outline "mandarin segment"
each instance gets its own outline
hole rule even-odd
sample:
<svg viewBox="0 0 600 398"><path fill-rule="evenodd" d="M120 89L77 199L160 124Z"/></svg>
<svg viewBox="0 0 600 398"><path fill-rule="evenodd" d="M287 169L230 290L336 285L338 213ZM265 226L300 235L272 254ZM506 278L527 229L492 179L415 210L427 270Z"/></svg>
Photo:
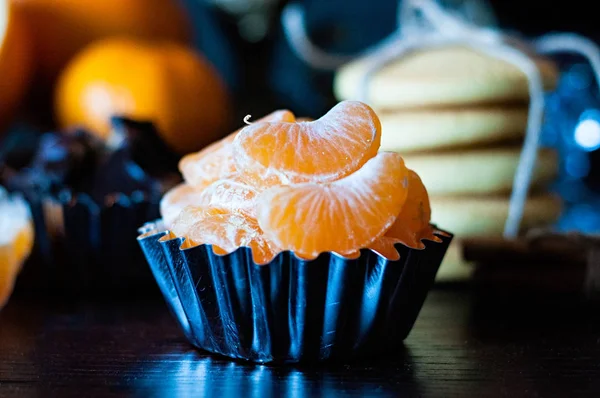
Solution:
<svg viewBox="0 0 600 398"><path fill-rule="evenodd" d="M15 235L12 242L0 242L0 309L6 303L12 292L15 281L21 269L23 263L28 256L32 249L34 237L33 226L30 224L23 225Z"/></svg>
<svg viewBox="0 0 600 398"><path fill-rule="evenodd" d="M215 181L203 190L201 195L198 197L197 206L209 208L218 208L223 209L229 212L241 212L253 218L256 218L255 209L255 199L259 191L248 183L244 178L243 174L235 174L225 178Z"/></svg>
<svg viewBox="0 0 600 398"><path fill-rule="evenodd" d="M422 240L427 240L435 242L442 242L442 239L438 236L436 235L448 236L448 235L434 228L430 225L428 225L428 226L419 232L419 238L422 242Z"/></svg>
<svg viewBox="0 0 600 398"><path fill-rule="evenodd" d="M380 144L381 126L378 118L374 111L364 103L353 101L346 101L337 105L321 118L311 122L258 122L242 129L233 142L233 151L237 169L256 176L256 180L268 181L267 185L309 182L327 182L334 181L348 175L357 170L376 154Z"/></svg>
<svg viewBox="0 0 600 398"><path fill-rule="evenodd" d="M249 247L252 251L253 261L258 264L263 264L272 260L279 251L267 240L255 220L242 213L234 213L226 212L221 209L212 208L208 209L190 206L185 209L174 224L173 232L177 236L181 236L197 244L212 244L214 252L221 255L230 253L243 246Z"/></svg>
<svg viewBox="0 0 600 398"><path fill-rule="evenodd" d="M202 222L195 224L189 231L188 236L194 241L215 246L215 253L220 254L228 254L240 247L249 247L252 252L253 261L258 264L263 264L272 260L275 256L275 252L260 229L256 221L242 214L225 213L213 215L202 220Z"/></svg>
<svg viewBox="0 0 600 398"><path fill-rule="evenodd" d="M395 153L381 152L353 174L334 182L320 184L310 183L270 188L257 197L257 214L258 222L268 239L272 240L277 247L293 251L304 258L315 258L322 252L351 253L368 246L384 234L395 221L406 199L408 171L401 156Z"/></svg>
<svg viewBox="0 0 600 398"><path fill-rule="evenodd" d="M20 228L14 240L13 245L13 249L15 257L19 264L18 270L20 271L22 265L31 252L33 248L34 238L34 228L32 223L29 222L21 228Z"/></svg>
<svg viewBox="0 0 600 398"><path fill-rule="evenodd" d="M233 158L232 144L235 138L241 129L239 129L225 138L210 145L199 152L190 154L183 157L179 164L179 169L183 176L185 181L194 186L208 185L208 184L235 172L236 170ZM278 110L258 120L256 123L270 121L293 122L295 118L292 112L285 110Z"/></svg>
<svg viewBox="0 0 600 398"><path fill-rule="evenodd" d="M199 152L190 154L183 157L179 163L179 169L182 174L185 181L192 186L200 186L207 185L221 177L235 172L235 166L233 160L231 146L237 132L231 134L225 138L210 145Z"/></svg>
<svg viewBox="0 0 600 398"><path fill-rule="evenodd" d="M163 197L160 203L160 213L164 223L167 228L171 226L173 222L178 216L184 208L190 205L196 205L200 200L202 192L201 188L193 187L185 183L182 183L169 190Z"/></svg>
<svg viewBox="0 0 600 398"><path fill-rule="evenodd" d="M429 223L431 218L431 211L428 193L425 187L417 173L409 169L408 172L408 196L404 205L395 222L386 233L386 236L397 239L410 248L419 249L423 249L424 245L420 239L425 239L436 240Z"/></svg>
<svg viewBox="0 0 600 398"><path fill-rule="evenodd" d="M271 113L257 120L256 123L271 122L279 122L292 123L296 121L295 115L291 111L283 109L285 110L278 110ZM241 128L236 131L237 134L244 128Z"/></svg>
<svg viewBox="0 0 600 398"><path fill-rule="evenodd" d="M0 308L2 308L8 299L12 291L14 282L17 275L17 265L18 263L15 252L10 244L2 245L0 243Z"/></svg>
<svg viewBox="0 0 600 398"><path fill-rule="evenodd" d="M0 247L0 309L5 305L9 298L12 292L14 284L17 274L13 269L13 268L10 264L14 263L14 262L9 251L11 249L4 247Z"/></svg>
<svg viewBox="0 0 600 398"><path fill-rule="evenodd" d="M192 226L200 222L204 219L211 216L224 213L222 209L212 208L208 209L192 205L188 205L183 209L172 223L171 222L170 230L176 237L187 237L189 231Z"/></svg>
<svg viewBox="0 0 600 398"><path fill-rule="evenodd" d="M9 197L1 186L0 189L0 309L5 304L12 292L13 286L19 272L23 263L29 255L32 249L34 240L34 230L29 209L22 199Z"/></svg>

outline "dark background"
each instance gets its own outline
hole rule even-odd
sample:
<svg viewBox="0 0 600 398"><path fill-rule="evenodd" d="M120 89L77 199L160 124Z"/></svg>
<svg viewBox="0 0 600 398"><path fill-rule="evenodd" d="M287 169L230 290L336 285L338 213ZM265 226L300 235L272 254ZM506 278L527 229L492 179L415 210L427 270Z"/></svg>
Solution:
<svg viewBox="0 0 600 398"><path fill-rule="evenodd" d="M354 54L379 41L391 33L396 27L397 0L298 0L277 2L271 15L269 33L265 39L255 43L246 42L238 33L236 17L214 7L201 6L199 0L184 0L195 22L198 46L216 65L239 98L251 96L255 99L248 105L267 108L265 103L273 101L275 105L293 107L298 113L309 113L317 117L333 98L303 97L301 93L308 92L308 87L319 86L323 93L330 93L330 74L311 71L291 53L282 32L279 14L285 5L292 2L301 4L305 8L308 32L314 43L326 50L337 53ZM570 31L579 33L597 41L600 37L600 29L595 11L597 6L593 0L553 1L531 0L488 0L502 28L517 31L527 36L534 36L553 31ZM260 101L256 101L257 92L263 94Z"/></svg>
<svg viewBox="0 0 600 398"><path fill-rule="evenodd" d="M597 41L600 34L600 29L598 23L598 17L596 12L598 5L594 0L551 1L531 0L493 0L489 2L494 8L498 18L502 25L516 29L527 34L539 34L553 30L572 31L585 35Z"/></svg>

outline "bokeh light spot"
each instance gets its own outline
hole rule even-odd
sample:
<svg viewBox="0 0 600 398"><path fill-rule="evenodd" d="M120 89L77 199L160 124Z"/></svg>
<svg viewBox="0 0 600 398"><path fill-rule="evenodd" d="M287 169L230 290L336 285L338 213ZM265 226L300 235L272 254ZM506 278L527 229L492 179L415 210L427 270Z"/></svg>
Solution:
<svg viewBox="0 0 600 398"><path fill-rule="evenodd" d="M600 121L591 118L587 118L580 121L575 129L574 135L574 139L578 146L587 151L592 151L598 149L600 146Z"/></svg>

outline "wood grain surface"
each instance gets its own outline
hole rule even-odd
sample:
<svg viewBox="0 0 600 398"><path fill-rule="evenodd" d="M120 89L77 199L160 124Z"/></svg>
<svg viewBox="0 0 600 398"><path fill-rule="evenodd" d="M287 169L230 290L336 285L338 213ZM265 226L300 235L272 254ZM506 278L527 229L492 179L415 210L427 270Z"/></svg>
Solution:
<svg viewBox="0 0 600 398"><path fill-rule="evenodd" d="M570 298L516 297L510 294L485 294L460 290L439 289L431 292L412 333L406 341L404 352L392 354L386 359L303 367L273 367L234 362L200 353L188 345L160 299L146 299L122 303L108 302L74 303L27 298L13 300L0 314L0 396L15 397L121 396L168 397L333 397L337 396L510 397L551 397L600 396L600 313L597 305Z"/></svg>

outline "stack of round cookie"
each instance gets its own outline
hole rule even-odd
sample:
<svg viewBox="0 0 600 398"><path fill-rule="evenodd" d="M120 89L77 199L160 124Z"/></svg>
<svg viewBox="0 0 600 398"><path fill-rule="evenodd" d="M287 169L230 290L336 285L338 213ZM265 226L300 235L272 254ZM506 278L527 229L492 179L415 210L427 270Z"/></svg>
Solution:
<svg viewBox="0 0 600 398"><path fill-rule="evenodd" d="M518 164L528 117L528 83L525 75L514 66L463 47L446 47L413 53L386 66L370 80L367 90L369 102L380 116L382 127L381 150L401 152L407 165L420 175L430 194L432 209L432 220L456 234L457 243L440 270L439 280L462 278L470 272L471 267L465 267L460 255L464 240L475 238L501 237L508 212L509 197L515 172ZM561 208L559 200L544 189L557 174L558 160L554 152L541 148L534 172L530 194L521 225L525 228L550 224L558 218ZM341 100L358 98L359 82L367 64L363 59L342 67L338 72L335 81L336 96ZM547 59L535 58L546 89L552 89L558 78L557 68Z"/></svg>

